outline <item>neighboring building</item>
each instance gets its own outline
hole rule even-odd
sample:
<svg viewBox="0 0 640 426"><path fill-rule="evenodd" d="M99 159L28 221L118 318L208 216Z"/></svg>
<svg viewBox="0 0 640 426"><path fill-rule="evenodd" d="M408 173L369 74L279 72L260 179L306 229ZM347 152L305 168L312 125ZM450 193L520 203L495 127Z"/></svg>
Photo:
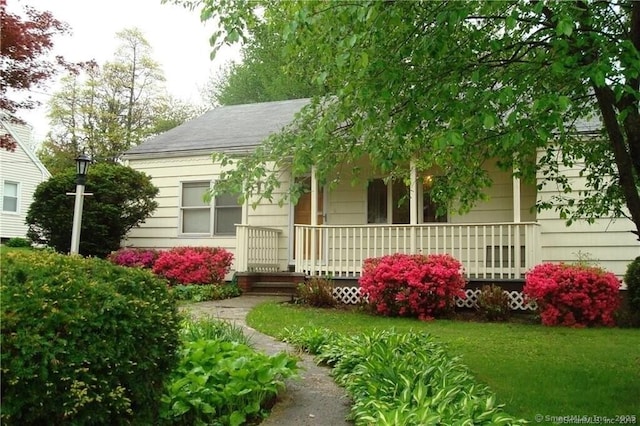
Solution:
<svg viewBox="0 0 640 426"><path fill-rule="evenodd" d="M480 202L468 214L436 216L428 194L431 183L439 177L436 171L419 173L413 169L411 188L399 182L389 184L363 158L360 170L369 170L369 177L356 186L351 185L351 176L342 174L340 183L330 189L319 187L312 169L306 182L310 191L294 205L260 201L255 208L237 204L236 197L229 195L218 196L210 203L204 203L202 195L220 175L221 165L212 163L211 152L248 153L270 135L288 124L308 100L303 99L217 108L132 149L124 156L130 166L151 176L154 184L160 189L157 199L159 206L154 215L128 235L127 245L161 249L185 245L221 246L235 252L235 271L294 271L310 275L325 275L337 278L353 278L359 275L364 258L399 252L410 253L450 253L464 264L467 276L474 280L520 280L526 270L543 261L576 261L579 256L589 256L602 266L621 276L629 262L640 254L640 247L631 231L634 225L627 219L600 219L594 224L576 223L569 227L551 211L536 213L533 207L537 198L546 199L554 194L548 185L540 193L534 184L526 184L493 166L488 169L495 184L488 189L489 201ZM281 192L288 191L289 176L286 170L282 174ZM408 197L408 202L398 208L398 199ZM577 177L577 169L566 169L567 174Z"/></svg>
<svg viewBox="0 0 640 426"><path fill-rule="evenodd" d="M32 150L32 126L15 122L8 114L0 112L0 134L9 134L18 143L15 151L11 152L0 148L0 237L2 241L15 237L26 237L28 227L25 223L26 215L33 200L33 195L37 186L42 182L50 178L50 174Z"/></svg>

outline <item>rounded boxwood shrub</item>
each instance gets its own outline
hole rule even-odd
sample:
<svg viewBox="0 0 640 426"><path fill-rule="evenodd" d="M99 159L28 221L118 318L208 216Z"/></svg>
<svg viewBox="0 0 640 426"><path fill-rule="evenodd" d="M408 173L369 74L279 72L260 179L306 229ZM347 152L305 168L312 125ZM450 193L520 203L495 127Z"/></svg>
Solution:
<svg viewBox="0 0 640 426"><path fill-rule="evenodd" d="M624 278L627 288L627 297L629 309L635 313L640 313L640 255L628 265Z"/></svg>
<svg viewBox="0 0 640 426"><path fill-rule="evenodd" d="M614 326L614 314L619 304L619 291L620 283L614 274L597 267L582 265L543 263L535 267L526 274L523 292L526 297L535 301L538 305L543 325L561 325L579 327L601 325Z"/></svg>
<svg viewBox="0 0 640 426"><path fill-rule="evenodd" d="M378 258L366 259L363 265L363 271L359 281L360 287L364 297L368 299L368 303L379 313L388 316L411 316L426 320L449 313L454 307L456 297L464 297L464 288L466 283L462 275L462 265L450 255L417 255L395 254Z"/></svg>
<svg viewBox="0 0 640 426"><path fill-rule="evenodd" d="M98 259L84 259L78 256L67 256L45 251L5 253L1 261L2 273L1 298L2 425L35 424L157 424L163 383L177 363L180 319L175 301L169 296L166 282L141 269L119 267Z"/></svg>

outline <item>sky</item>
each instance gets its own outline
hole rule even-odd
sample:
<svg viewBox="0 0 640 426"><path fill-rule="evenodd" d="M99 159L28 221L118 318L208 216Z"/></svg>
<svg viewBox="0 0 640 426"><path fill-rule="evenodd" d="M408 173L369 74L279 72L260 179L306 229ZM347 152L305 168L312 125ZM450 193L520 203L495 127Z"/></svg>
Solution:
<svg viewBox="0 0 640 426"><path fill-rule="evenodd" d="M67 61L75 62L93 59L100 64L112 59L118 44L114 34L122 29L135 27L140 29L152 48L152 57L161 64L164 73L168 92L175 97L194 103L201 103L200 88L204 86L212 73L218 73L227 62L239 59L239 48L225 48L218 53L214 61L210 60L210 48L208 40L215 28L212 22L205 24L200 21L198 11L191 11L173 4L162 4L158 0L8 0L8 11L17 12L27 5L39 10L49 10L57 19L70 25L72 34L54 38L53 55L63 55ZM45 89L36 89L31 95L43 104L33 111L20 110L17 114L34 127L35 142L41 142L48 130L48 124L46 102L51 92L56 92L57 80L52 78Z"/></svg>

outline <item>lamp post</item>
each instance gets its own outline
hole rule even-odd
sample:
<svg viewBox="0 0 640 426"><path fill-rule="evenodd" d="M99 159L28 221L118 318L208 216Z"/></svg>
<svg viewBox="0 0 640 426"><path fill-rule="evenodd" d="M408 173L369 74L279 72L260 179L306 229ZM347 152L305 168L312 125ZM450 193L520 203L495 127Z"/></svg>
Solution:
<svg viewBox="0 0 640 426"><path fill-rule="evenodd" d="M76 173L77 171L76 184L75 201L72 231L70 254L78 254L79 252L80 234L81 228L84 192L86 180L86 175L91 159L83 153L76 158Z"/></svg>

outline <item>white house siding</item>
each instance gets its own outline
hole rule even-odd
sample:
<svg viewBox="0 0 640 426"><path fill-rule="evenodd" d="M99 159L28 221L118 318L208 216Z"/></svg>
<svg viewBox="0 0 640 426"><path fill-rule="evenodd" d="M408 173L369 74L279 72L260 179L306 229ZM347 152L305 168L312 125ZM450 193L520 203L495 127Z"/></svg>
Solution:
<svg viewBox="0 0 640 426"><path fill-rule="evenodd" d="M25 223L26 215L33 200L33 195L37 186L42 182L48 179L50 175L38 160L33 152L28 151L31 140L31 127L7 122L3 120L0 126L0 134L10 133L19 141L15 151L11 152L0 148L0 238L5 239L16 237L26 237L28 227ZM5 182L18 183L18 211L14 213L4 211L3 203Z"/></svg>
<svg viewBox="0 0 640 426"><path fill-rule="evenodd" d="M158 207L151 217L138 227L131 230L124 242L125 246L144 248L167 249L178 246L199 246L222 247L236 254L236 236L191 236L179 234L180 182L211 180L215 182L221 171L221 167L213 162L209 155L198 156L150 159L130 159L128 163L130 167L147 174L152 177L152 183L160 189L157 197ZM281 230L279 257L282 269L286 267L288 259L289 208L263 200L254 208L248 206L248 224L273 228ZM287 190L287 182L284 181L283 190ZM277 200L279 194L275 194Z"/></svg>
<svg viewBox="0 0 640 426"><path fill-rule="evenodd" d="M543 262L574 262L580 258L590 260L609 271L621 277L624 275L628 264L640 254L640 244L631 232L635 227L631 220L624 218L608 218L598 219L592 225L583 220L566 227L566 221L560 218L555 210L546 210L538 213L538 221L541 227L541 254ZM561 168L561 172L572 179L574 191L584 188L584 179L579 177L580 163L571 168ZM550 201L554 195L561 195L555 185L545 185L537 194L542 201Z"/></svg>

